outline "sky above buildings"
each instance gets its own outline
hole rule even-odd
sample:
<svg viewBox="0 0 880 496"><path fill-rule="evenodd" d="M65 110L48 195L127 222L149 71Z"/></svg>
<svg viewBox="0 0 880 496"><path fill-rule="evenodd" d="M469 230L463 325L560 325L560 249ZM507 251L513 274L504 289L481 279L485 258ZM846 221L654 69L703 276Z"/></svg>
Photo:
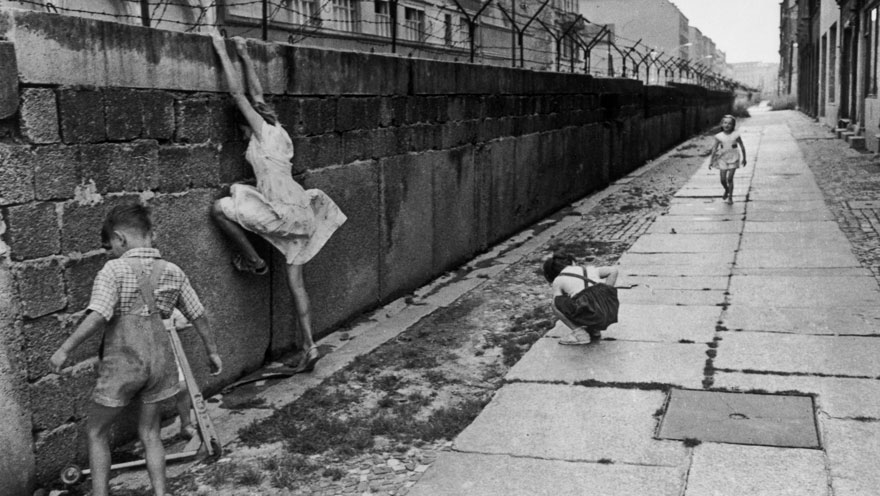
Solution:
<svg viewBox="0 0 880 496"><path fill-rule="evenodd" d="M759 62L778 62L780 11L778 0L671 0L689 20L689 24L700 29L702 33L715 41L717 48L726 53L728 63L761 61Z"/></svg>

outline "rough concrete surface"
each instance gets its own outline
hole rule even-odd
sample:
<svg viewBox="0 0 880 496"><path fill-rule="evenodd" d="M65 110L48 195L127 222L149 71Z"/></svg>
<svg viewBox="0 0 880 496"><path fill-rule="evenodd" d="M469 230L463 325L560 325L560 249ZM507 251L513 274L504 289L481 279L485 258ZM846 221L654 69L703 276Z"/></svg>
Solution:
<svg viewBox="0 0 880 496"><path fill-rule="evenodd" d="M794 449L705 443L695 448L685 496L828 496L828 488L824 456L821 450Z"/></svg>
<svg viewBox="0 0 880 496"><path fill-rule="evenodd" d="M681 464L688 452L680 443L652 439L657 420L652 415L664 402L663 392L539 384L511 384L501 389L478 417L455 441L454 449L458 451L488 454L508 454L513 456L544 459L597 462L603 459L619 463L663 466L672 467ZM553 414L549 416L546 407L552 405Z"/></svg>
<svg viewBox="0 0 880 496"><path fill-rule="evenodd" d="M510 456L450 452L441 454L431 469L407 495L412 496L455 496L465 494L488 496L507 496L513 494L525 494L539 496L581 496L587 491L592 496L628 496L640 494L649 494L659 496L676 496L680 494L682 483L682 473L674 467L619 464L605 464L590 462L551 460Z"/></svg>

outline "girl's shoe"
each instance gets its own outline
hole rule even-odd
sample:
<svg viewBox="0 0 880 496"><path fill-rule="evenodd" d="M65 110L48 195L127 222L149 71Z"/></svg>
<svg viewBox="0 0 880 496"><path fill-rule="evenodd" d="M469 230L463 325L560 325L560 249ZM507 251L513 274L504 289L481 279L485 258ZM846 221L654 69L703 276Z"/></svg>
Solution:
<svg viewBox="0 0 880 496"><path fill-rule="evenodd" d="M727 203L729 204L733 204L734 203L733 201L732 194L730 194L727 199Z"/></svg>
<svg viewBox="0 0 880 496"><path fill-rule="evenodd" d="M232 264L238 271L251 273L257 275L264 275L268 273L268 264L264 261L262 261L262 266L258 266L246 259L241 253L236 253L232 259Z"/></svg>
<svg viewBox="0 0 880 496"><path fill-rule="evenodd" d="M572 331L569 337L560 340L557 342L561 345L577 346L582 345L586 345L590 344L591 340L591 335L586 332L583 328L577 328Z"/></svg>
<svg viewBox="0 0 880 496"><path fill-rule="evenodd" d="M313 371L316 363L322 357L319 350L317 346L313 346L307 350L302 359L296 370L296 373L308 373Z"/></svg>

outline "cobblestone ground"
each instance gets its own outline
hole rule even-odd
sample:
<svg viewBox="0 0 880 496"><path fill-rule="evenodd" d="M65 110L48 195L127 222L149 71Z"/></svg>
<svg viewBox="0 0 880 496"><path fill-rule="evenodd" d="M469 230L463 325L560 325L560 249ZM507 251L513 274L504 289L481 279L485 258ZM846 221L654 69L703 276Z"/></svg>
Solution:
<svg viewBox="0 0 880 496"><path fill-rule="evenodd" d="M835 138L829 130L802 115L791 115L785 117L825 198L827 204L853 247L853 252L864 267L870 269L880 284L880 161L875 154L855 151L844 141Z"/></svg>

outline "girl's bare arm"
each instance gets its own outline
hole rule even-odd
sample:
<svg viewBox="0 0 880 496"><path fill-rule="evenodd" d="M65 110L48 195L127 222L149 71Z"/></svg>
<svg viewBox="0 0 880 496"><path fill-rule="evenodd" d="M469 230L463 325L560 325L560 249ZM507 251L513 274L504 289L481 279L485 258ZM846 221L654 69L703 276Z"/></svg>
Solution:
<svg viewBox="0 0 880 496"><path fill-rule="evenodd" d="M246 41L240 37L234 37L235 48L242 62L244 69L248 92L252 99L256 102L264 103L265 101L261 84L255 70L253 62L248 53Z"/></svg>
<svg viewBox="0 0 880 496"><path fill-rule="evenodd" d="M737 137L736 142L739 146L741 150L742 158L742 165L744 166L747 164L746 151L744 144L741 138L742 137Z"/></svg>
<svg viewBox="0 0 880 496"><path fill-rule="evenodd" d="M249 126L258 139L261 139L261 134L263 119L254 109L243 92L243 89L238 72L233 65L227 53L225 39L217 35L212 36L214 48L220 60L225 79L231 95L247 121Z"/></svg>

